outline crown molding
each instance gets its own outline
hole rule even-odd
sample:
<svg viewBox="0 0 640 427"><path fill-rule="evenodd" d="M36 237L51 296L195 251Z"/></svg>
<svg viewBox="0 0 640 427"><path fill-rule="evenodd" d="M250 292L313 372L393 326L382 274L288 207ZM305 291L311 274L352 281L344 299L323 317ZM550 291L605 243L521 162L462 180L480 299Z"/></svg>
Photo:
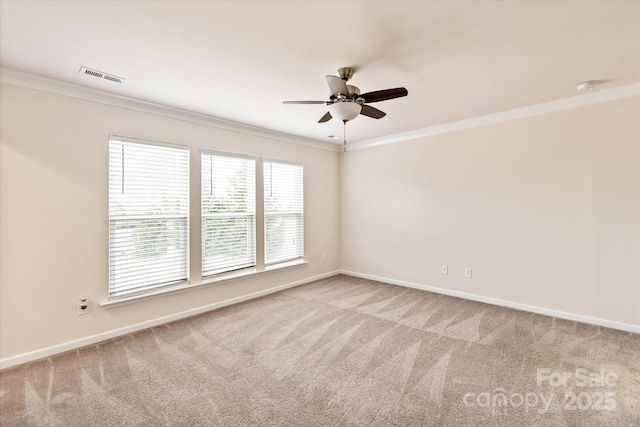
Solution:
<svg viewBox="0 0 640 427"><path fill-rule="evenodd" d="M0 82L11 84L133 110L200 124L261 137L337 152L342 152L342 145L306 138L219 118L212 116L110 93L74 84L64 82L8 68L0 68ZM441 134L497 123L541 115L640 95L640 82L630 84L510 110L395 134L347 144L349 151Z"/></svg>
<svg viewBox="0 0 640 427"><path fill-rule="evenodd" d="M377 138L352 143L347 146L349 151L414 139L433 135L442 134L492 124L535 116L597 104L640 95L640 82L616 87L533 105L482 116L414 130Z"/></svg>
<svg viewBox="0 0 640 427"><path fill-rule="evenodd" d="M157 115L237 132L311 147L336 152L342 148L334 144L315 140L223 119L208 115L119 95L75 84L65 82L12 69L1 67L0 72L0 82L24 87L118 107Z"/></svg>

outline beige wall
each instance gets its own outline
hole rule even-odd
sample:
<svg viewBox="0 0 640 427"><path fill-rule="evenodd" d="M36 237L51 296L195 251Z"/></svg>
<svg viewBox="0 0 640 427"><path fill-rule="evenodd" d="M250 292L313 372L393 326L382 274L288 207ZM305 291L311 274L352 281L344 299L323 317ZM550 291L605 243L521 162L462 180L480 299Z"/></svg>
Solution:
<svg viewBox="0 0 640 427"><path fill-rule="evenodd" d="M634 97L611 102L408 141L347 152L341 162L341 267L346 270L389 279L420 284L554 310L640 326L640 98ZM473 268L473 279L463 278L464 267ZM449 264L449 275L439 273L440 264Z"/></svg>
<svg viewBox="0 0 640 427"><path fill-rule="evenodd" d="M638 97L340 154L11 85L1 85L0 112L0 358L6 358L92 336L341 269L350 271L640 326L640 102ZM191 146L192 180L199 183L199 151L203 148L304 163L305 170L306 265L106 309L96 305L107 299L108 134L184 144ZM199 283L198 239L192 237L192 282ZM200 234L198 196L192 196L192 236ZM85 296L93 302L91 315L76 316L76 301ZM463 267L473 267L473 279L463 279ZM449 264L448 276L439 274L439 265ZM328 253L328 262L322 263L322 253Z"/></svg>
<svg viewBox="0 0 640 427"><path fill-rule="evenodd" d="M6 358L204 306L220 301L334 271L339 268L338 217L339 153L224 130L217 128L24 88L3 83L0 110L0 358ZM191 170L192 189L199 189L199 152L203 148L303 163L305 168L306 265L225 283L206 286L186 292L164 296L109 309L100 308L97 304L107 300L108 272L108 138L110 134L189 145L192 159ZM199 283L199 213L198 196L192 194L192 283ZM92 301L91 314L77 317L76 302L83 296ZM328 262L322 262L322 253L328 254Z"/></svg>

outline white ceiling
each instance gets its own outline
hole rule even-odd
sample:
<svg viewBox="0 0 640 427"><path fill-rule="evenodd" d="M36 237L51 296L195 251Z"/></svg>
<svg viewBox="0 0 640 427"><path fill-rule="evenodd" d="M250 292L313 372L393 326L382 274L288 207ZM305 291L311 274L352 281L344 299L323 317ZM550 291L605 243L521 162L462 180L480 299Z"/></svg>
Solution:
<svg viewBox="0 0 640 427"><path fill-rule="evenodd" d="M467 1L356 1L352 2L316 1L0 1L0 66L130 97L325 142L330 134L342 135L342 124L335 119L325 124L315 123L327 111L324 105L282 105L283 100L327 100L329 93L324 76L348 65L358 69L350 82L363 92L405 86L409 92L408 97L372 104L388 114L378 121L362 115L347 125L347 138L352 142L372 139L576 95L575 84L587 80L604 80L597 90L640 81L640 1ZM79 74L81 65L126 78L121 85Z"/></svg>

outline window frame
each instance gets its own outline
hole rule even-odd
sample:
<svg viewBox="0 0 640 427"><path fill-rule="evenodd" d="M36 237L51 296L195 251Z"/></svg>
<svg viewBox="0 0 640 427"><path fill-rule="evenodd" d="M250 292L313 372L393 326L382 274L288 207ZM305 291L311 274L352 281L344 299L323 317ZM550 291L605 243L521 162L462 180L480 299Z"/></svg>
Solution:
<svg viewBox="0 0 640 427"><path fill-rule="evenodd" d="M190 147L187 145L170 143L110 135L108 141L108 199L107 204L108 214L108 297L110 301L134 297L154 293L167 288L188 284L190 280L190 255L191 237L190 233L191 207L190 195L191 187ZM187 171L183 171L186 178L186 195L182 195L186 204L183 214L135 214L113 215L112 208L112 203L117 203L117 198L112 201L112 143L127 144L143 146L167 148L184 151L185 159L181 159ZM181 253L182 270L179 275L184 277L163 281L157 281L143 285L138 285L129 290L123 284L117 285L115 277L117 269L124 269L121 264L118 268L114 253L114 246L120 243L115 236L116 224L126 221L136 221L143 223L152 220L173 220L183 223L179 236L183 247ZM124 180L125 169L124 162L121 167ZM156 266L155 272L160 271Z"/></svg>
<svg viewBox="0 0 640 427"><path fill-rule="evenodd" d="M201 246L201 274L203 280L208 280L214 278L239 274L237 273L256 271L258 263L257 254L257 227L259 211L258 212L257 195L258 191L257 186L257 178L258 164L260 160L258 157L205 149L200 149L200 204L201 226L200 240ZM240 264L228 269L220 269L205 273L205 224L204 203L203 192L204 194L204 174L203 167L204 156L213 156L235 158L253 161L253 214L230 214L229 217L253 217L253 261L242 265ZM221 218L226 215L220 215Z"/></svg>
<svg viewBox="0 0 640 427"><path fill-rule="evenodd" d="M263 203L263 235L263 255L265 268L273 268L282 265L292 264L304 260L306 251L305 226L306 223L305 218L305 168L304 164L296 162L279 160L270 158L261 158L262 169L263 191L263 202L265 201L266 197L264 193L265 188L264 181L266 180L265 171L265 164L270 163L287 165L299 167L301 170L302 189L301 211L298 213L275 213L270 216L300 216L302 224L301 235L302 242L301 247L301 252L293 257L275 259L277 260L267 261L267 218L270 214L268 213Z"/></svg>

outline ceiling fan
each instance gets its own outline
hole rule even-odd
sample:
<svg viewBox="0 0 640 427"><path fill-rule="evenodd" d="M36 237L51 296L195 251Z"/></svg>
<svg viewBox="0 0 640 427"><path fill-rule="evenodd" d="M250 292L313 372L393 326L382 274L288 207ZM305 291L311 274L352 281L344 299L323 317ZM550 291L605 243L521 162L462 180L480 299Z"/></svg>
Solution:
<svg viewBox="0 0 640 427"><path fill-rule="evenodd" d="M329 111L321 117L318 123L323 123L329 121L334 117L344 122L344 123L357 117L359 114L376 119L384 117L386 113L367 104L377 102L398 98L409 95L407 89L403 87L374 91L361 94L359 88L345 83L353 76L355 69L352 68L347 67L338 69L339 76L331 75L326 75L326 80L331 91L331 95L328 101L284 101L283 104L325 104L329 106Z"/></svg>

